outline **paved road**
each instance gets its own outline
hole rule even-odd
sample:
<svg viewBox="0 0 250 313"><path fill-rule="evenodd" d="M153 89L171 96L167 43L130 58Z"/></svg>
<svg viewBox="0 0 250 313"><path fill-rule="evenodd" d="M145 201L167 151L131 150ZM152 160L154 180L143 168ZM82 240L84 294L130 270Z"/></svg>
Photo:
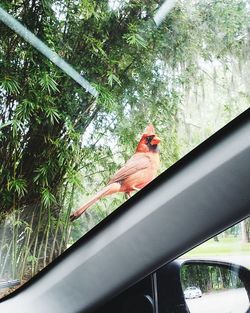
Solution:
<svg viewBox="0 0 250 313"><path fill-rule="evenodd" d="M216 292L205 294L200 298L194 299L190 299L186 300L188 306L191 313L245 313L249 307L249 301L246 292L244 288L239 288L241 289L236 289L232 290Z"/></svg>

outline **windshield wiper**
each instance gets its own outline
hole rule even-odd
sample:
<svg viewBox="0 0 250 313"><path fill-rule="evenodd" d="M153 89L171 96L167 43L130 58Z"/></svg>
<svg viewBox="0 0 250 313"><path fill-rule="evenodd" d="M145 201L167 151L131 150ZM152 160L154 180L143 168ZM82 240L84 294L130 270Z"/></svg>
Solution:
<svg viewBox="0 0 250 313"><path fill-rule="evenodd" d="M1 21L10 28L23 38L50 60L52 62L62 70L80 85L88 92L97 98L98 94L96 89L84 78L69 64L62 59L57 53L53 51L44 43L39 39L30 31L12 16L0 7L0 21Z"/></svg>
<svg viewBox="0 0 250 313"><path fill-rule="evenodd" d="M159 27L162 22L163 22L167 15L174 7L177 1L178 0L166 0L160 7L157 11L153 18L154 21L157 27Z"/></svg>

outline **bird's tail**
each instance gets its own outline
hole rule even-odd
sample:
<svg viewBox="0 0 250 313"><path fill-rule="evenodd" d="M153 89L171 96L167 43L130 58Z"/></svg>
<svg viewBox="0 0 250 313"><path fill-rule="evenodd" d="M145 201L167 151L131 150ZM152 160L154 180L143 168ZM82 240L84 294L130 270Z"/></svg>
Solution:
<svg viewBox="0 0 250 313"><path fill-rule="evenodd" d="M92 198L77 210L73 212L70 216L70 221L73 221L78 218L91 206L101 198L105 197L106 196L120 191L120 187L121 187L119 183L113 183L111 184L110 184L105 187L100 191Z"/></svg>

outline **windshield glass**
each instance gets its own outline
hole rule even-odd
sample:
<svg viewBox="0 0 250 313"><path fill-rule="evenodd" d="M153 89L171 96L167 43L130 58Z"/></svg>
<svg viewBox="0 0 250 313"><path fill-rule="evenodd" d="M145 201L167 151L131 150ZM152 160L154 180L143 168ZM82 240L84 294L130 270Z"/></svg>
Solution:
<svg viewBox="0 0 250 313"><path fill-rule="evenodd" d="M86 0L64 1L49 0L37 1L7 1L1 1L0 12L0 212L0 278L3 288L2 296L13 290L13 286L23 284L113 211L129 197L141 189L157 175L168 168L188 152L249 107L250 48L249 5L246 0L221 0L155 1Z"/></svg>

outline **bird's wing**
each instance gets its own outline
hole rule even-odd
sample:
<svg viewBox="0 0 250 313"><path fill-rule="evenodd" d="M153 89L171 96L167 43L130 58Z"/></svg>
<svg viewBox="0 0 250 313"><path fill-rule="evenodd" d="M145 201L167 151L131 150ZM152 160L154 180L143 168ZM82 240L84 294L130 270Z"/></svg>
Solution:
<svg viewBox="0 0 250 313"><path fill-rule="evenodd" d="M150 167L151 165L151 161L150 156L147 155L143 153L138 154L140 153L136 154L126 162L124 166L115 173L108 183L109 184L116 182L120 182L124 180L131 175L139 171Z"/></svg>

